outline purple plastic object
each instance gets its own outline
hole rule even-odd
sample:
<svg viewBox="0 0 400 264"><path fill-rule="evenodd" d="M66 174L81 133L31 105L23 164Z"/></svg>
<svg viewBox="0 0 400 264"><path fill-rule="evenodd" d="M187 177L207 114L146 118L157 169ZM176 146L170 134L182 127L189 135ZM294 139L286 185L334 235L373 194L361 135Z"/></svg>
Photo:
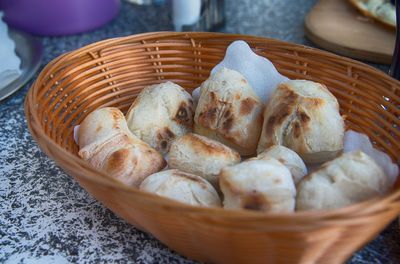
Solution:
<svg viewBox="0 0 400 264"><path fill-rule="evenodd" d="M78 33L95 29L103 25L108 22L118 14L120 4L120 0L0 0L0 9L5 12L4 20L12 27L37 35L65 35Z"/></svg>

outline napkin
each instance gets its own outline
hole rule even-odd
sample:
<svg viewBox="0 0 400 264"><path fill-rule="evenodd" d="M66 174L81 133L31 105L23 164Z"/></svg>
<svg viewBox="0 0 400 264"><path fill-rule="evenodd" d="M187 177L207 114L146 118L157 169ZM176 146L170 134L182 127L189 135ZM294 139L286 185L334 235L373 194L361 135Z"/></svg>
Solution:
<svg viewBox="0 0 400 264"><path fill-rule="evenodd" d="M2 20L3 14L4 13L0 12L0 89L5 87L19 77L21 74L20 66L21 62L19 58L15 52L15 44L13 40L9 38L8 32L8 28L6 24Z"/></svg>
<svg viewBox="0 0 400 264"><path fill-rule="evenodd" d="M212 69L211 74L213 74L223 67L237 71L245 77L250 84L257 95L261 98L262 102L266 103L268 99L279 84L289 80L286 76L281 75L277 70L271 61L264 57L257 55L245 41L239 40L232 42L228 47L224 59L220 62ZM195 102L197 102L200 94L200 89L198 88L193 91L192 95Z"/></svg>

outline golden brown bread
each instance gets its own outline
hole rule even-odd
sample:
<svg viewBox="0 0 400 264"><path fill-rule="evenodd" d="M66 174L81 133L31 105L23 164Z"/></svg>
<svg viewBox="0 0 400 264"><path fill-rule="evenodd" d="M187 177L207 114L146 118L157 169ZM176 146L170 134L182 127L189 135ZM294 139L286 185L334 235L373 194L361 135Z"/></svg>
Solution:
<svg viewBox="0 0 400 264"><path fill-rule="evenodd" d="M163 158L158 152L136 137L129 131L123 114L118 108L106 107L94 111L87 116L80 125L78 141L80 149L79 156L83 159L87 161L93 166L101 170L124 183L133 186L138 186L145 177L162 169L166 164Z"/></svg>
<svg viewBox="0 0 400 264"><path fill-rule="evenodd" d="M143 89L129 109L126 117L129 128L133 134L161 153L166 154L169 149L171 141L191 131L192 131L194 110L191 95L178 85L168 81L160 84L149 86Z"/></svg>
<svg viewBox="0 0 400 264"><path fill-rule="evenodd" d="M159 172L151 175L142 182L140 186L140 190L146 191L184 203L196 206L211 207L221 207L221 202L216 190L212 186L212 185L202 178L196 175L184 172L174 169Z"/></svg>
<svg viewBox="0 0 400 264"><path fill-rule="evenodd" d="M318 170L305 177L298 185L298 194L296 204L296 210L312 210L333 209L346 206L385 194L390 186L389 180L382 170L374 161L371 157L360 151L355 151L343 154L335 159L322 165Z"/></svg>
<svg viewBox="0 0 400 264"><path fill-rule="evenodd" d="M363 14L368 17L370 17L394 29L396 28L396 10L394 5L388 0L347 0Z"/></svg>
<svg viewBox="0 0 400 264"><path fill-rule="evenodd" d="M260 100L244 77L239 72L223 68L207 79L201 86L200 97L195 113L194 121L195 123L195 132L218 141L236 150L242 155L248 155L255 154L258 140L261 132L263 103Z"/></svg>
<svg viewBox="0 0 400 264"><path fill-rule="evenodd" d="M218 175L221 169L226 166L235 164L240 162L241 157L237 152L217 141L198 135L192 133L188 133L172 143L170 148L168 164L170 168L175 168L185 172L192 173L200 176L209 181L214 187L218 189Z"/></svg>
<svg viewBox="0 0 400 264"><path fill-rule="evenodd" d="M105 141L112 138L117 134L124 134L129 131L123 114L119 109L110 107L98 109L91 113L84 119L80 125L79 131L78 144L80 148L82 148L91 144L98 141Z"/></svg>
<svg viewBox="0 0 400 264"><path fill-rule="evenodd" d="M343 148L344 122L339 112L339 105L336 99L324 85L310 81L304 80L292 80L279 85L272 95L267 104L264 113L264 118L263 129L258 146L258 153L273 145L282 145L291 149L301 156L306 163L320 163L331 159L338 155Z"/></svg>
<svg viewBox="0 0 400 264"><path fill-rule="evenodd" d="M272 159L255 160L251 160L231 166L226 167L221 170L219 178L221 191L223 192L224 196L223 204L226 209L245 209L268 212L293 212L295 207L295 201L296 191L290 171L279 161L271 158Z"/></svg>
<svg viewBox="0 0 400 264"><path fill-rule="evenodd" d="M293 179L295 184L299 183L300 180L307 174L307 170L306 166L300 156L295 152L290 149L280 145L274 145L257 155L256 159L268 159L273 158L279 161L288 168L291 173Z"/></svg>

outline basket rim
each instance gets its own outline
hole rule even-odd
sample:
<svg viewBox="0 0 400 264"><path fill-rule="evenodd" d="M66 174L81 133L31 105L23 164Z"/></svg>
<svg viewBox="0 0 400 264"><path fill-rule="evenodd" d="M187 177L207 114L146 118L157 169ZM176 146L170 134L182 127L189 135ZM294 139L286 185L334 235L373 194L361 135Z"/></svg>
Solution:
<svg viewBox="0 0 400 264"><path fill-rule="evenodd" d="M394 190L384 196L371 198L365 201L341 208L328 210L318 210L302 211L287 213L279 213L263 212L248 210L234 210L215 207L215 208L193 206L178 202L174 200L143 191L133 187L127 186L90 165L75 155L61 147L45 133L36 114L31 106L35 105L33 97L38 83L36 81L54 67L53 63L58 64L63 62L68 54L73 54L78 55L88 49L111 43L115 44L131 38L142 38L142 41L159 36L181 37L189 39L198 36L202 36L209 35L213 37L224 38L228 37L237 39L250 38L254 41L260 40L265 41L265 40L287 45L294 47L321 52L326 56L339 59L342 61L360 66L395 82L400 86L400 81L396 80L385 73L365 63L316 48L300 44L288 42L276 39L251 35L221 33L211 32L179 32L161 31L136 34L128 36L112 38L107 39L84 46L80 48L60 55L49 62L42 70L30 88L25 98L24 106L25 110L25 117L32 136L41 149L38 139L33 132L35 127L39 131L40 137L49 148L61 153L65 158L78 165L79 169L79 175L87 180L104 186L118 189L125 192L143 197L147 197L151 202L168 209L172 208L176 211L189 214L200 214L205 217L218 218L233 218L251 220L265 220L280 219L303 220L302 222L312 219L320 221L323 220L332 220L339 221L343 216L360 217L382 210L381 205L392 202L396 204L400 213L400 201L394 201L400 198L400 189ZM64 173L68 173L63 169Z"/></svg>

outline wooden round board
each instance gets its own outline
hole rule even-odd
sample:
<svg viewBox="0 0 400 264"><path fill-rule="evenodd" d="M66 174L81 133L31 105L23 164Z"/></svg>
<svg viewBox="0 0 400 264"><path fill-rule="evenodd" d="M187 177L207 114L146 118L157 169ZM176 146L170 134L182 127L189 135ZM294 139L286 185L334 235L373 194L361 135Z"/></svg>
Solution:
<svg viewBox="0 0 400 264"><path fill-rule="evenodd" d="M328 50L345 56L377 63L390 64L395 42L395 31L376 22L372 19L365 17L361 14L346 0L320 0L314 7L307 16L305 20L305 31L308 38L321 47Z"/></svg>

